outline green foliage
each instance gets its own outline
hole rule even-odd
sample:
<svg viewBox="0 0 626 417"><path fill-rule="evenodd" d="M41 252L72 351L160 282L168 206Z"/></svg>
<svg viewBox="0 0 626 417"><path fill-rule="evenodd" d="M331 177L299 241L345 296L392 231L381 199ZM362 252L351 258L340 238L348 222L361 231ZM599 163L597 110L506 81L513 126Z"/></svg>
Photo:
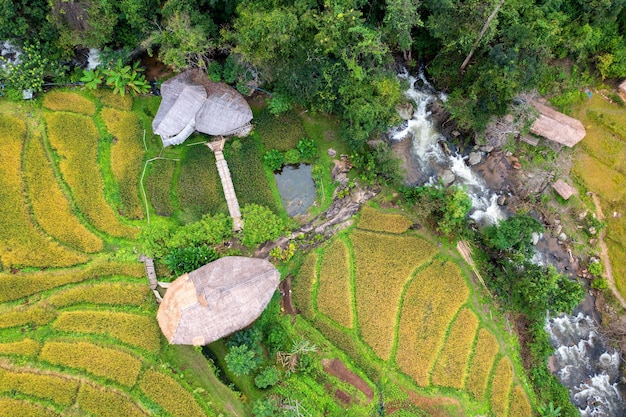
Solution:
<svg viewBox="0 0 626 417"><path fill-rule="evenodd" d="M382 143L372 149L361 146L350 156L350 161L357 170L360 179L368 183L379 182L385 184L398 184L401 179L401 173L399 160L395 156L387 145Z"/></svg>
<svg viewBox="0 0 626 417"><path fill-rule="evenodd" d="M205 246L188 246L190 247L173 248L165 258L164 262L170 270L174 272L178 276L197 269L202 266L216 260L219 256L215 249Z"/></svg>
<svg viewBox="0 0 626 417"><path fill-rule="evenodd" d="M591 282L591 287L594 289L603 291L609 289L609 286L607 280L603 278L596 278Z"/></svg>
<svg viewBox="0 0 626 417"><path fill-rule="evenodd" d="M275 93L271 98L266 101L268 101L268 105L267 109L272 115L277 116L290 110L292 106L292 99L288 95L284 95L279 93Z"/></svg>
<svg viewBox="0 0 626 417"><path fill-rule="evenodd" d="M285 162L288 164L297 164L300 159L300 154L298 150L296 149L293 149L286 151L284 155Z"/></svg>
<svg viewBox="0 0 626 417"><path fill-rule="evenodd" d="M300 154L300 159L307 161L313 161L317 157L318 153L318 146L316 140L306 138L302 138L296 146L296 148Z"/></svg>
<svg viewBox="0 0 626 417"><path fill-rule="evenodd" d="M230 372L237 376L247 375L257 369L260 363L260 359L256 352L252 350L246 345L241 345L239 346L235 346L229 349L229 352L225 355L224 359Z"/></svg>
<svg viewBox="0 0 626 417"><path fill-rule="evenodd" d="M531 233L539 233L543 231L543 227L539 221L527 215L515 215L495 225L485 228L482 234L485 245L493 250L500 251L518 252L526 255L533 251L532 240Z"/></svg>
<svg viewBox="0 0 626 417"><path fill-rule="evenodd" d="M141 72L145 69L139 67L139 61L135 61L132 66L123 64L122 59L118 59L115 67L105 69L103 72L105 79L105 83L109 86L113 88L113 91L118 93L123 97L127 92L134 96L138 94L144 94L148 92L150 88L150 86Z"/></svg>
<svg viewBox="0 0 626 417"><path fill-rule="evenodd" d="M598 261L599 262L592 262L587 266L588 271L592 276L596 277L600 277L602 274L604 270L602 263Z"/></svg>
<svg viewBox="0 0 626 417"><path fill-rule="evenodd" d="M96 90L104 81L104 75L98 66L96 69L83 70L83 75L79 80L84 83L85 87L89 90Z"/></svg>
<svg viewBox="0 0 626 417"><path fill-rule="evenodd" d="M555 407L553 403L554 402L549 402L549 404L544 404L538 407L537 411L541 417L560 417L561 415L561 407L557 406Z"/></svg>
<svg viewBox="0 0 626 417"><path fill-rule="evenodd" d="M269 397L267 398L260 398L254 401L252 408L252 412L254 417L274 417L280 414L280 409L277 404L275 399Z"/></svg>
<svg viewBox="0 0 626 417"><path fill-rule="evenodd" d="M253 247L266 241L275 239L285 232L285 226L281 218L274 214L269 208L255 204L248 204L241 209L244 224L243 233L241 240L244 245L248 247Z"/></svg>
<svg viewBox="0 0 626 417"><path fill-rule="evenodd" d="M38 43L26 43L23 47L23 52L20 56L20 62L17 64L5 61L4 58L0 58L0 62L4 60L5 70L5 79L7 88L19 91L24 90L31 90L36 93L42 91L45 76L47 72L54 63L42 52L41 47Z"/></svg>
<svg viewBox="0 0 626 417"><path fill-rule="evenodd" d="M282 167L285 162L285 157L284 159L283 153L275 149L271 149L264 154L263 159L264 164L272 171L279 171Z"/></svg>
<svg viewBox="0 0 626 417"><path fill-rule="evenodd" d="M278 382L280 377L280 373L275 366L270 366L265 368L255 377L254 381L256 386L261 389L265 389L274 385Z"/></svg>

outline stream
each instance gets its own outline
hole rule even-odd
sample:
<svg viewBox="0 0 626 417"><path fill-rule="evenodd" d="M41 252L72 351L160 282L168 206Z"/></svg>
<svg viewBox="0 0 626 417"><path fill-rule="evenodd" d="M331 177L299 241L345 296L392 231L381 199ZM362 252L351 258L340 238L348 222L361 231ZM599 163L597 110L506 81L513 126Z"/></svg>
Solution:
<svg viewBox="0 0 626 417"><path fill-rule="evenodd" d="M412 118L388 133L393 146L404 148L403 160L407 173L407 182L413 185L442 183L464 186L472 201L471 217L481 226L494 224L508 216L505 210L497 203L499 195L491 190L485 181L467 162L468 156L453 146L435 127L431 118L430 105L437 100L445 101L447 97L434 89L421 71L416 77L403 70L399 75L400 79L408 81L409 87L405 94L413 104ZM572 316L547 317L545 328L556 351L550 359L550 369L569 390L571 399L583 417L626 417L626 405L618 388L620 356L598 332L595 319L579 305ZM544 252L541 260L548 263L552 257Z"/></svg>

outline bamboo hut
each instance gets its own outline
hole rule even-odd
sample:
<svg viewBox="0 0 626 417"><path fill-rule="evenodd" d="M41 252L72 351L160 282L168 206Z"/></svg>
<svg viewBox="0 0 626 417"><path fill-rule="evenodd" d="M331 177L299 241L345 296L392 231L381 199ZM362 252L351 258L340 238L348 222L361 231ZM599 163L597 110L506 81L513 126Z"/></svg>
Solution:
<svg viewBox="0 0 626 417"><path fill-rule="evenodd" d="M262 314L279 284L280 273L268 260L234 256L219 259L176 279L167 291L157 313L157 320L162 331L171 344L205 345L246 327Z"/></svg>
<svg viewBox="0 0 626 417"><path fill-rule="evenodd" d="M534 100L530 103L540 114L531 127L530 132L537 135L566 146L572 147L585 137L586 131L583 125L580 121L557 111L537 101Z"/></svg>
<svg viewBox="0 0 626 417"><path fill-rule="evenodd" d="M156 134L160 135L164 146L176 145L182 143L195 131L214 136L246 136L251 130L252 111L244 98L238 91L223 83L215 83L209 80L205 74L196 70L191 70L182 73L164 82L161 87L162 101L152 124L153 130Z"/></svg>

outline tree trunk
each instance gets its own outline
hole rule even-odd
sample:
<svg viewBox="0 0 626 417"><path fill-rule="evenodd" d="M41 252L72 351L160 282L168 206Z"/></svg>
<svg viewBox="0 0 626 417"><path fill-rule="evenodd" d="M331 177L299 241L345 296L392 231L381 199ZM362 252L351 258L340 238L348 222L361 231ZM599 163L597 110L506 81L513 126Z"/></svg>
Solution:
<svg viewBox="0 0 626 417"><path fill-rule="evenodd" d="M460 67L460 73L464 73L465 69L479 44L481 40L489 26L489 25L492 20L496 15L503 4L505 0L501 0L496 7L487 19L477 39L473 45L472 48Z"/></svg>

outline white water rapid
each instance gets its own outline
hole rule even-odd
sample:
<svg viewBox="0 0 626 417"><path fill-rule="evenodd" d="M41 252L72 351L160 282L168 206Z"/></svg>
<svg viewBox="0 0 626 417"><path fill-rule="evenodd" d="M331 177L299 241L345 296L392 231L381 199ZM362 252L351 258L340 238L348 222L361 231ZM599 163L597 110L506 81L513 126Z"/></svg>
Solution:
<svg viewBox="0 0 626 417"><path fill-rule="evenodd" d="M483 179L474 172L466 163L462 154L449 152L444 136L438 132L432 122L429 106L436 99L446 101L445 95L437 93L421 71L416 78L405 71L399 74L400 78L408 81L410 86L404 95L411 100L414 108L413 117L404 124L390 132L391 140L411 140L413 153L417 158L420 170L429 183L434 184L441 178L446 182L453 182L464 187L472 201L472 209L470 217L482 225L491 225L507 217L497 203L498 195L489 190Z"/></svg>
<svg viewBox="0 0 626 417"><path fill-rule="evenodd" d="M553 364L558 378L570 390L572 402L580 409L582 417L626 417L626 406L617 387L620 359L619 354L609 347L607 341L597 332L593 318L580 313L575 316L564 315L546 320L546 329L556 350L553 356ZM497 202L498 196L489 189L482 178L466 163L463 155L448 150L453 146L448 144L444 136L438 132L432 122L429 105L437 99L445 101L445 97L436 91L428 82L423 73L414 78L405 71L398 76L411 84L405 94L414 104L412 119L390 132L391 139L396 141L411 140L411 150L419 166L421 182L435 184L438 180L448 175L448 181L465 187L472 201L471 217L480 225L491 225L507 217ZM534 261L541 264L548 263L548 259L537 252Z"/></svg>
<svg viewBox="0 0 626 417"><path fill-rule="evenodd" d="M592 318L579 312L576 316L564 315L547 320L545 329L549 334L552 345L557 347L553 357L553 365L557 370L556 374L561 383L569 388L575 405L579 408L583 417L626 417L626 406L618 389L620 360L619 353L608 347L606 341L598 334L596 326Z"/></svg>

